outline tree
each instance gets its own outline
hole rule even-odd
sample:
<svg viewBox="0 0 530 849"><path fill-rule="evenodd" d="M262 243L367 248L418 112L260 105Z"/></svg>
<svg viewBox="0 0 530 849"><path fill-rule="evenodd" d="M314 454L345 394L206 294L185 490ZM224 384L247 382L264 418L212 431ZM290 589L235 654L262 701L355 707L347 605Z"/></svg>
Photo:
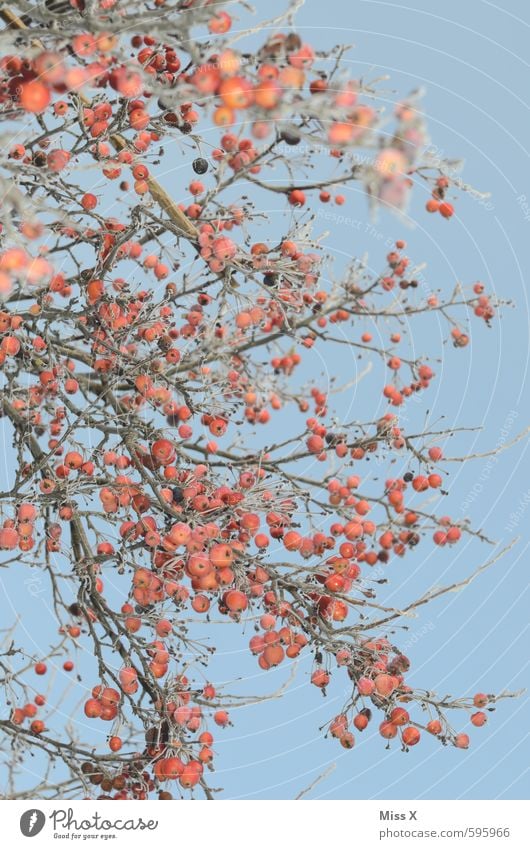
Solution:
<svg viewBox="0 0 530 849"><path fill-rule="evenodd" d="M3 564L22 581L42 580L59 636L50 647L21 644L8 627L1 660L8 713L2 719L5 764L13 797L168 798L197 786L210 799L216 736L231 722L230 708L253 697L232 695L208 681L207 665L216 645L196 637L196 621L213 629L214 617L234 628L256 624L248 646L262 672L310 653L314 696L339 677L349 685L342 710L325 729L346 748L374 720L383 738L408 750L430 732L443 743L466 749L470 739L451 725L452 711L468 713L478 727L503 693L451 698L406 683L411 660L400 651L398 629L416 609L449 591L462 588L500 556L493 557L455 585L435 588L400 610L378 599L376 591L392 577L387 565L422 546L453 547L466 535L485 535L430 508L451 469L444 448L455 429L407 427L407 409L437 380L436 367L414 352L414 326L437 313L455 349L466 349L472 318L491 323L497 307L480 282L437 294L428 287L400 237L388 247L376 275L358 258L334 269L317 226L319 216L332 222L350 184L363 186L370 207L403 212L415 181L430 187L425 216L447 227L457 190L470 191L449 163L429 155L427 132L414 95L402 101L384 134L375 81L349 79L341 47L324 56L292 30L297 2L278 18L234 32L231 13L206 0L71 1L51 2L19 2L2 9L1 101L7 137L1 158L2 218L0 269L4 444L12 443L0 534ZM384 381L364 367L355 378L373 381L372 408L364 420L349 410L355 380L348 374L335 374L327 386L315 372L313 353L334 364L343 351L384 365ZM60 681L76 675L80 712L66 723L56 683L42 694L52 669ZM33 753L46 762L38 786L24 787L21 766ZM91 723L109 731L103 746L90 736Z"/></svg>

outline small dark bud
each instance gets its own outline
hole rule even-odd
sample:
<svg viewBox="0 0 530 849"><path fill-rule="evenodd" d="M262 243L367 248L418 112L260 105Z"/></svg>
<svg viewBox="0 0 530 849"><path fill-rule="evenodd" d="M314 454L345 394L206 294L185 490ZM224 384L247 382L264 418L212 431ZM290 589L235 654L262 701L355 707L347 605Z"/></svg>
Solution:
<svg viewBox="0 0 530 849"><path fill-rule="evenodd" d="M201 175L207 172L208 168L208 163L206 159L199 157L193 161L192 167L195 173Z"/></svg>
<svg viewBox="0 0 530 849"><path fill-rule="evenodd" d="M299 144L301 139L299 135L295 133L285 131L280 133L280 140L285 142L287 145L294 146Z"/></svg>

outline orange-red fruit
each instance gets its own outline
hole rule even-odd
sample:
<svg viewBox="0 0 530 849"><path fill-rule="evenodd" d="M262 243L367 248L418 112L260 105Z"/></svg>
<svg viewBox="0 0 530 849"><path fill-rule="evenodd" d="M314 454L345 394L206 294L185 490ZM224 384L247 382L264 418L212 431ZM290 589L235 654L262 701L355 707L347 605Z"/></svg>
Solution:
<svg viewBox="0 0 530 849"><path fill-rule="evenodd" d="M85 210L89 211L94 209L97 205L97 198L94 194L90 193L85 193L81 199L81 204Z"/></svg>
<svg viewBox="0 0 530 849"><path fill-rule="evenodd" d="M348 727L348 720L346 714L340 714L330 723L329 730L331 735L335 737L341 738L346 732Z"/></svg>
<svg viewBox="0 0 530 849"><path fill-rule="evenodd" d="M220 726L223 727L229 724L229 716L227 712L223 710L215 711L213 718L215 723Z"/></svg>
<svg viewBox="0 0 530 849"><path fill-rule="evenodd" d="M340 737L340 742L343 747L349 749L353 748L355 742L353 734L351 732L347 732Z"/></svg>
<svg viewBox="0 0 530 849"><path fill-rule="evenodd" d="M248 600L244 593L238 590L231 590L226 594L225 601L226 605L230 611L237 613L244 611L248 606Z"/></svg>
<svg viewBox="0 0 530 849"><path fill-rule="evenodd" d="M166 439L161 439L154 442L152 446L151 453L156 462L163 466L170 465L174 460L176 456L176 452L172 443Z"/></svg>
<svg viewBox="0 0 530 849"><path fill-rule="evenodd" d="M124 687L136 683L137 679L137 673L135 669L131 667L125 667L120 670L119 675L120 684Z"/></svg>
<svg viewBox="0 0 530 849"><path fill-rule="evenodd" d="M380 724L379 730L381 735L386 739L391 739L396 736L398 731L397 726L392 723L393 722L385 721Z"/></svg>
<svg viewBox="0 0 530 849"><path fill-rule="evenodd" d="M168 780L176 779L180 777L184 769L184 765L179 757L170 757L161 762L163 766L163 777Z"/></svg>
<svg viewBox="0 0 530 849"><path fill-rule="evenodd" d="M439 205L439 211L441 215L445 218L449 218L453 216L454 212L454 208L451 203L444 202Z"/></svg>
<svg viewBox="0 0 530 849"><path fill-rule="evenodd" d="M325 688L329 682L330 678L329 674L323 669L316 669L312 674L311 679L311 683L320 688Z"/></svg>
<svg viewBox="0 0 530 849"><path fill-rule="evenodd" d="M368 696L372 694L375 690L375 686L374 682L370 679L363 677L361 677L356 684L360 694L364 696Z"/></svg>
<svg viewBox="0 0 530 849"><path fill-rule="evenodd" d="M84 709L85 715L89 718L96 718L101 716L102 708L101 703L97 700L92 698L88 700L85 704Z"/></svg>
<svg viewBox="0 0 530 849"><path fill-rule="evenodd" d="M367 727L369 721L367 716L363 713L359 713L354 717L353 723L357 730L362 731Z"/></svg>
<svg viewBox="0 0 530 849"><path fill-rule="evenodd" d="M209 558L214 567L219 569L230 566L234 558L234 554L232 548L228 545L220 543L222 544L216 544L210 549Z"/></svg>
<svg viewBox="0 0 530 849"><path fill-rule="evenodd" d="M387 698L392 693L395 688L395 681L392 676L385 674L380 674L374 679L375 691L380 697Z"/></svg>
<svg viewBox="0 0 530 849"><path fill-rule="evenodd" d="M13 528L2 528L0 531L0 549L7 550L11 550L16 548L18 544L19 540L19 535L17 531Z"/></svg>
<svg viewBox="0 0 530 849"><path fill-rule="evenodd" d="M115 752L119 751L122 747L122 742L121 738L117 736L114 736L110 738L109 743L109 747L111 751Z"/></svg>
<svg viewBox="0 0 530 849"><path fill-rule="evenodd" d="M278 645L267 645L264 651L263 655L269 667L277 666L281 663L284 658L285 654L283 648Z"/></svg>
<svg viewBox="0 0 530 849"><path fill-rule="evenodd" d="M23 109L29 112L36 113L40 113L44 111L49 104L51 99L50 92L47 86L41 80L32 80L22 85L20 93L20 103Z"/></svg>
<svg viewBox="0 0 530 849"><path fill-rule="evenodd" d="M410 718L408 712L402 708L398 707L393 709L390 715L390 721L396 725L401 726L406 725Z"/></svg>
<svg viewBox="0 0 530 849"><path fill-rule="evenodd" d="M202 764L196 761L191 761L185 765L179 777L179 782L183 788L189 789L197 784L200 780L202 773Z"/></svg>

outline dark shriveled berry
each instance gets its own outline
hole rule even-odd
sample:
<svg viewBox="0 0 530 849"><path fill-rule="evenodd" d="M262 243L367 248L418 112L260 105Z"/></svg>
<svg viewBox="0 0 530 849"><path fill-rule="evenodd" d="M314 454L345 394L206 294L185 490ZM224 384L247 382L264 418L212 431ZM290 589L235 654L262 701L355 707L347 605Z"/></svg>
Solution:
<svg viewBox="0 0 530 849"><path fill-rule="evenodd" d="M201 175L207 172L208 168L208 162L203 158L199 157L193 161L192 167L195 173Z"/></svg>
<svg viewBox="0 0 530 849"><path fill-rule="evenodd" d="M282 131L279 135L280 140L291 146L295 146L299 144L301 140L300 134L290 131Z"/></svg>

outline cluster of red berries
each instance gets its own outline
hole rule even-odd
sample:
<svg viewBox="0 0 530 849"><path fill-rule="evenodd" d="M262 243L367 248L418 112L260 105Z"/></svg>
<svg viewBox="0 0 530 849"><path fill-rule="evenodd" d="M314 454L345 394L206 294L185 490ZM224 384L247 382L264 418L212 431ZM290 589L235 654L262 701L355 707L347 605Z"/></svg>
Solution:
<svg viewBox="0 0 530 849"><path fill-rule="evenodd" d="M249 647L251 652L258 657L258 664L261 669L266 670L281 664L285 658L292 659L296 658L307 644L309 639L301 632L297 632L294 627L283 626L276 630L277 624L277 617L271 613L266 613L261 616L259 623L264 633L258 633L249 640Z"/></svg>
<svg viewBox="0 0 530 849"><path fill-rule="evenodd" d="M35 544L35 530L34 526L38 513L37 509L33 504L26 502L22 502L17 509L16 519L5 519L0 529L0 549L5 550L13 550L17 548L22 551L28 551L34 548Z"/></svg>
<svg viewBox="0 0 530 849"><path fill-rule="evenodd" d="M43 734L46 729L45 722L40 719L36 719L39 707L43 707L46 703L45 695L37 694L34 698L33 702L30 702L21 707L14 708L11 714L10 721L15 725L22 726L26 719L31 719L30 728L31 732L37 735Z"/></svg>
<svg viewBox="0 0 530 849"><path fill-rule="evenodd" d="M329 724L329 733L346 748L352 748L355 742L353 734L349 729L351 725L360 732L367 728L373 717L373 710L368 707L358 708L358 702L370 699L372 706L385 712L385 719L379 724L379 733L386 740L394 739L399 735L404 748L415 746L420 742L422 729L446 742L451 742L456 748L469 748L469 736L465 733L454 733L444 718L428 720L425 725L412 721L408 710L394 703L398 701L406 703L411 701L412 690L404 682L403 674L410 666L408 658L398 655L389 659L388 652L390 645L386 639L365 642L353 656L348 650L342 649L337 652L336 658L338 666L346 666L355 679L357 695L350 708L337 716ZM312 674L312 683L321 688L329 684L330 674L319 666ZM485 707L491 698L483 693L477 693L466 707L471 712L473 707ZM481 727L488 720L483 710L471 713L470 720L475 727Z"/></svg>
<svg viewBox="0 0 530 849"><path fill-rule="evenodd" d="M431 213L437 212L446 219L451 218L454 214L454 206L445 200L445 196L447 189L449 186L449 180L445 177L438 177L435 183L435 186L432 192L432 197L426 202L426 210Z"/></svg>

